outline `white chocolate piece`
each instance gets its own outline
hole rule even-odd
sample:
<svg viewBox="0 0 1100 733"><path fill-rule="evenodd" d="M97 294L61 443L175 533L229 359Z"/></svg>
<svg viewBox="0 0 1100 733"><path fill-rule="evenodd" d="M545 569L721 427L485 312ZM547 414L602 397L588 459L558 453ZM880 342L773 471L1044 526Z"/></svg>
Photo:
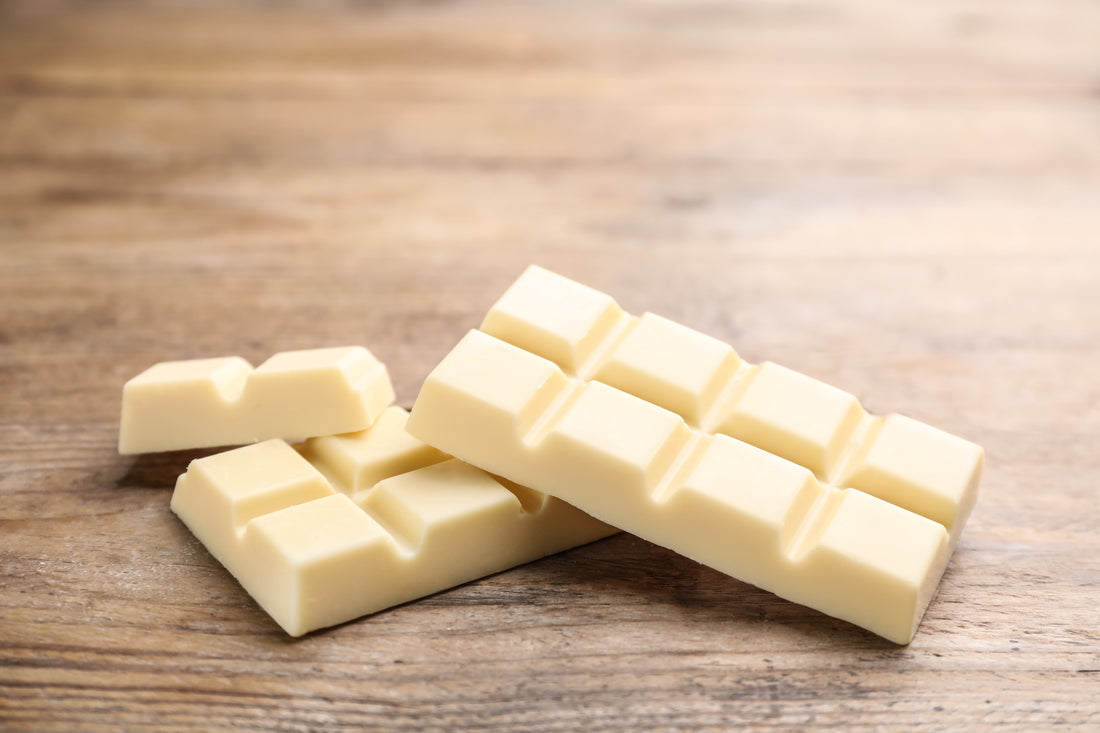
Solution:
<svg viewBox="0 0 1100 733"><path fill-rule="evenodd" d="M943 431L901 415L893 414L879 420L874 440L865 441L861 455L852 461L844 478L844 485L865 491L871 486L879 497L900 505L909 504L919 506L923 515L938 521L951 529L952 542L956 540L963 526L956 523L968 517L977 498L983 456L980 448Z"/></svg>
<svg viewBox="0 0 1100 733"><path fill-rule="evenodd" d="M404 408L388 407L369 429L352 433L311 438L297 449L312 464L321 471L332 484L355 498L368 492L382 480L447 460L451 457L409 435L405 429L408 415Z"/></svg>
<svg viewBox="0 0 1100 733"><path fill-rule="evenodd" d="M252 443L273 438L293 439L363 430L394 400L394 391L385 367L363 347L339 347L278 353L254 370L246 360L236 357L158 363L127 382L123 390L119 453L130 454Z"/></svg>
<svg viewBox="0 0 1100 733"><path fill-rule="evenodd" d="M692 429L676 414L605 384L566 376L556 364L479 331L471 331L428 377L412 411L407 430L416 437L481 468L566 501L600 519L759 587L855 624L902 644L910 642L951 554L947 531L941 524L854 489L841 490L820 482L808 469L730 437Z"/></svg>
<svg viewBox="0 0 1100 733"><path fill-rule="evenodd" d="M355 434L311 439L298 452L282 440L271 440L193 461L177 482L171 505L181 520L288 634L296 636L357 618L612 534L616 531L566 503L495 478L415 440L405 432L406 412L391 406L370 429Z"/></svg>
<svg viewBox="0 0 1100 733"><path fill-rule="evenodd" d="M484 332L556 363L565 373L583 380L600 381L679 414L691 427L732 436L810 469L822 482L861 490L945 525L953 547L976 501L985 456L980 446L897 414L882 418L867 414L852 394L772 363L755 365L742 361L732 347L689 328L648 313L638 317L623 312L610 296L534 265L526 270L489 311L481 327Z"/></svg>
<svg viewBox="0 0 1100 733"><path fill-rule="evenodd" d="M852 435L863 419L864 413L857 399L850 394L787 368L771 363L764 363L756 371L752 380L717 431L735 437L808 468L820 477L832 475Z"/></svg>

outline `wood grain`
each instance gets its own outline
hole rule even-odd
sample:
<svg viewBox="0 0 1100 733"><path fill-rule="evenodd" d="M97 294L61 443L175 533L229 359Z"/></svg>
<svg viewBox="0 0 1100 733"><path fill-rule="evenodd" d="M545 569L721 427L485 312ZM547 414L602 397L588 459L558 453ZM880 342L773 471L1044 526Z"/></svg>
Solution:
<svg viewBox="0 0 1100 733"><path fill-rule="evenodd" d="M1100 465L1100 9L1074 0L909 3L608 2L520 3L40 3L0 2L0 726L7 730L609 730L844 729L1094 730L1100 727L1100 550L1096 501ZM989 458L980 501L915 641L903 649L627 536L618 536L300 640L287 639L167 510L172 483L195 453L120 458L115 451L121 383L157 360L237 353L255 362L281 349L362 342L389 364L402 403L409 406L426 374L530 261L610 291L631 311L654 311L730 341L749 360L771 359L855 392L873 412L901 411L984 444Z"/></svg>

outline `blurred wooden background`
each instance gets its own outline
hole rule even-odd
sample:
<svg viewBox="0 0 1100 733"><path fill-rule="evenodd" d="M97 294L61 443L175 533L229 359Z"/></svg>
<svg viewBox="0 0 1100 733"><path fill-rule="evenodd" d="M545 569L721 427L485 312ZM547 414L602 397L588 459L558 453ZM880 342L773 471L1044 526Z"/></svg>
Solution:
<svg viewBox="0 0 1100 733"><path fill-rule="evenodd" d="M1100 729L1100 376L1100 6L1081 0L878 2L376 2L2 2L0 11L0 726L6 730L691 730L749 729ZM531 261L613 293L628 310L657 312L732 342L748 360L772 359L854 392L874 412L901 411L986 445L989 457L981 499L915 642L903 649L623 535L300 640L288 640L167 510L173 480L194 454L125 459L115 453L121 383L157 360L239 354L256 363L281 349L363 343L389 364L402 404L411 405L424 375Z"/></svg>

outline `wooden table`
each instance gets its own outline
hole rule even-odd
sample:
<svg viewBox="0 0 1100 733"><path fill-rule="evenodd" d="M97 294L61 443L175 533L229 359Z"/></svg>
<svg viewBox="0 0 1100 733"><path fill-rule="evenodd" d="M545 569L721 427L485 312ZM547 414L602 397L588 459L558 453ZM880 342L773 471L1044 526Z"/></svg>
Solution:
<svg viewBox="0 0 1100 733"><path fill-rule="evenodd" d="M0 3L0 728L7 730L555 730L848 729L1100 729L1100 116L1100 9L1072 0L978 3L569 2L128 4ZM873 412L901 411L985 445L988 463L980 501L915 641L904 648L731 579L625 534L296 641L286 637L167 509L172 483L196 453L121 457L115 452L121 385L157 360L239 354L256 363L280 349L364 343L389 365L402 403L410 406L427 372L531 261L613 293L631 311L654 311L729 341L749 360L773 360L855 392Z"/></svg>

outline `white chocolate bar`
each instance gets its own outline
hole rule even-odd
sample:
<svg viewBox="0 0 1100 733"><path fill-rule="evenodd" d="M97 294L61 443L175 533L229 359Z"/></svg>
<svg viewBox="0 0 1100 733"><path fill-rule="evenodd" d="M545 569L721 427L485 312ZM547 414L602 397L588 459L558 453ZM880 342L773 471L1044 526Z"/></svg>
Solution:
<svg viewBox="0 0 1100 733"><path fill-rule="evenodd" d="M413 408L407 428L412 435L485 470L564 500L597 518L781 596L851 622L898 643L909 643L948 561L951 547L944 525L854 489L838 489L820 482L810 470L736 439L692 428L673 412L605 384L566 376L555 363L479 331L471 331L429 375ZM581 346L570 353L582 362L591 356L591 346Z"/></svg>
<svg viewBox="0 0 1100 733"><path fill-rule="evenodd" d="M193 461L177 482L170 507L209 550L288 634L297 636L413 600L616 532L562 501L495 478L417 441L405 432L406 412L391 406L370 429L353 434L307 440L300 453L282 440L270 440Z"/></svg>
<svg viewBox="0 0 1100 733"><path fill-rule="evenodd" d="M875 416L866 413L854 395L770 362L755 365L742 361L730 345L648 312L639 317L624 313L610 296L534 265L520 277L489 311L481 327L484 332L552 361L573 377L602 382L677 413L690 425L705 432L729 435L810 469L819 480L837 486L855 488L944 524L953 547L976 501L985 456L980 446L901 415Z"/></svg>
<svg viewBox="0 0 1100 733"><path fill-rule="evenodd" d="M241 357L234 357L158 363L130 380L124 385L119 440L119 453L130 454L251 443L273 438L295 439L361 430L369 426L394 399L394 391L385 367L363 347L339 347L278 353L254 369Z"/></svg>

